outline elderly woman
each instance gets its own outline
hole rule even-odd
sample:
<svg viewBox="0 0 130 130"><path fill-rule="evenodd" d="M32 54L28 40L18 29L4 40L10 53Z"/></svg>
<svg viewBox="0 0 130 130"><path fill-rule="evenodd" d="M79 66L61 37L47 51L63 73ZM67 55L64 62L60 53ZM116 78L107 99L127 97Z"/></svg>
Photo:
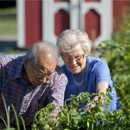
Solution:
<svg viewBox="0 0 130 130"><path fill-rule="evenodd" d="M85 32L78 30L64 30L58 38L56 44L59 51L59 53L62 58L64 62L64 64L62 67L66 73L67 76L69 81L67 86L66 89L65 96L65 100L71 97L69 96L72 95L77 95L82 92L89 92L90 94L95 93L99 93L97 94L103 93L107 93L107 89L110 88L111 88L111 92L109 93L111 98L110 104L109 106L109 110L115 110L119 108L120 107L116 93L116 91L114 87L113 88L113 83L108 66L106 62L104 60L97 57L93 57L89 56L91 49L91 47L88 36ZM79 107L83 108L84 107L88 107L88 104L84 103Z"/></svg>

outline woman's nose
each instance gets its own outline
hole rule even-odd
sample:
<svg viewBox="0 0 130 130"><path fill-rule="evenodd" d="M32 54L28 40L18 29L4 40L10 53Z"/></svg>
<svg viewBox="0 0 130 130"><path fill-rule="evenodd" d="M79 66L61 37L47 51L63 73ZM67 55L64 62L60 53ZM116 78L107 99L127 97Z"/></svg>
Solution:
<svg viewBox="0 0 130 130"><path fill-rule="evenodd" d="M73 59L72 59L68 62L71 64L76 64L77 62Z"/></svg>

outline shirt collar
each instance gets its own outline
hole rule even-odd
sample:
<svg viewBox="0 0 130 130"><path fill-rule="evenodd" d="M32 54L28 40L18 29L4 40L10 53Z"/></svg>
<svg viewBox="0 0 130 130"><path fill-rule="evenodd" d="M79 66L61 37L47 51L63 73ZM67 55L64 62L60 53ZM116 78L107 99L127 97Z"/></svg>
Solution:
<svg viewBox="0 0 130 130"><path fill-rule="evenodd" d="M18 66L15 74L14 79L19 78L21 78L23 75L24 70L25 72L24 67L24 62L25 56L22 56L19 61L19 65Z"/></svg>

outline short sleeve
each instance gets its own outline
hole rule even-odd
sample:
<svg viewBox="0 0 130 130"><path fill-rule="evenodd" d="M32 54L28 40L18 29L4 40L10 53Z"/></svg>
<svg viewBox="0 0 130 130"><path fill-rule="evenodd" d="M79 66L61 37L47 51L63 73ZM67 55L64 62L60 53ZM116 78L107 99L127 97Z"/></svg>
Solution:
<svg viewBox="0 0 130 130"><path fill-rule="evenodd" d="M95 68L96 80L96 84L98 84L100 82L108 82L108 83L111 87L113 83L112 80L110 73L110 70L105 60L101 60L99 61L95 64Z"/></svg>

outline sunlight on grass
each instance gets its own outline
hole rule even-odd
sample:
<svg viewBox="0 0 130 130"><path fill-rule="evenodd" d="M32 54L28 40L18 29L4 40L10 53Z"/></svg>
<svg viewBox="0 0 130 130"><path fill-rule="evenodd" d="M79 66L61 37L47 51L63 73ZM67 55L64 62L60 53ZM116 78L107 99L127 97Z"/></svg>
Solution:
<svg viewBox="0 0 130 130"><path fill-rule="evenodd" d="M15 19L12 19L8 20L0 20L0 35L3 35L1 36L6 35L16 35L17 33L17 24Z"/></svg>
<svg viewBox="0 0 130 130"><path fill-rule="evenodd" d="M7 8L5 9L0 9L0 36L7 36L5 35L9 36L13 36L11 35L16 36L17 34L17 27L16 12L16 8Z"/></svg>

